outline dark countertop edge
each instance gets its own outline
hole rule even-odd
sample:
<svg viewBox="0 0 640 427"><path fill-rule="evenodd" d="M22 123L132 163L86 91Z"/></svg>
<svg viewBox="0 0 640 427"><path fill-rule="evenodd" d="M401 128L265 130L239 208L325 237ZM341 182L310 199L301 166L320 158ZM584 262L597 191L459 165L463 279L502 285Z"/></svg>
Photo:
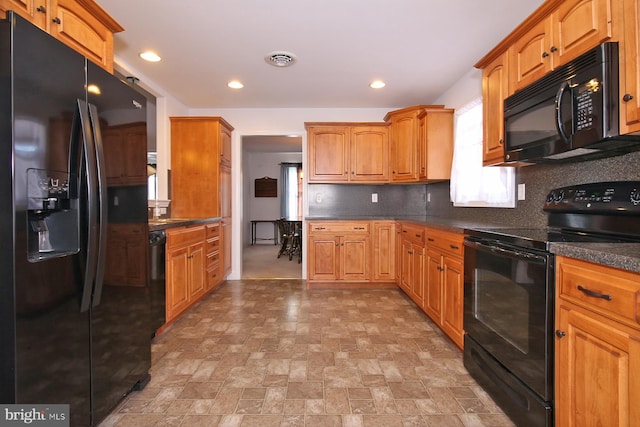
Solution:
<svg viewBox="0 0 640 427"><path fill-rule="evenodd" d="M212 217L210 218L192 218L178 219L170 218L170 222L154 222L154 220L150 219L148 224L149 226L149 231L156 231L165 230L171 228L183 227L188 226L206 223L215 222L219 222L221 219L221 217Z"/></svg>
<svg viewBox="0 0 640 427"><path fill-rule="evenodd" d="M608 243L554 242L549 245L550 252L557 255L561 255L623 270L640 273L640 243ZM502 224L457 220L448 218L427 216L385 217L354 216L337 218L333 217L306 217L305 221L364 221L389 220L412 223L451 232L464 234L469 230L479 230L489 228L497 228L506 227Z"/></svg>
<svg viewBox="0 0 640 427"><path fill-rule="evenodd" d="M549 250L556 255L569 257L633 272L640 273L640 243L582 243L558 242L549 244Z"/></svg>

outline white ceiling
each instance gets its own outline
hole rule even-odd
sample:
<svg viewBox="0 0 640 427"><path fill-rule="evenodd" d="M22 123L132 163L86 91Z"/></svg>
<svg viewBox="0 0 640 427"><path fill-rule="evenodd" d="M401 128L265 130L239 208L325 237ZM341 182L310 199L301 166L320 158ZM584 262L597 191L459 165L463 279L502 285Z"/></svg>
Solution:
<svg viewBox="0 0 640 427"><path fill-rule="evenodd" d="M98 0L99 4L124 27L125 31L115 35L115 62L141 73L142 83L164 90L190 108L392 108L431 103L472 69L473 65L541 4L542 0L224 0L189 0L180 2L165 0ZM266 64L264 56L277 49L292 52L299 58L295 66L278 68ZM156 50L164 59L158 63L144 63L137 54L146 49ZM388 85L376 92L367 86L373 79L383 79ZM234 78L244 82L244 90L231 90L225 84Z"/></svg>

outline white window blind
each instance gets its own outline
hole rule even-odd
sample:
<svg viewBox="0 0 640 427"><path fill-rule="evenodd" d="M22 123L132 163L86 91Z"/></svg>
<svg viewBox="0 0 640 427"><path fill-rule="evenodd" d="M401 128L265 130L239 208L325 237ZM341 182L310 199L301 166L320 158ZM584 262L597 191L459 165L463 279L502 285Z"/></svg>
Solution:
<svg viewBox="0 0 640 427"><path fill-rule="evenodd" d="M515 207L515 172L513 167L482 167L482 161L483 121L482 98L477 98L456 111L454 118L455 125L454 132L454 152L450 185L450 196L454 206L481 207Z"/></svg>

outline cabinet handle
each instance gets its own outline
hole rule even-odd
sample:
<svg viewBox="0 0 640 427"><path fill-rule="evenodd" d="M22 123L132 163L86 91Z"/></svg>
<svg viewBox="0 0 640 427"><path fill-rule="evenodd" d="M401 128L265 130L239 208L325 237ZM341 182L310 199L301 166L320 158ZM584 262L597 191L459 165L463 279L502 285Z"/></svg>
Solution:
<svg viewBox="0 0 640 427"><path fill-rule="evenodd" d="M428 238L426 239L430 242L434 242L435 240L432 238Z"/></svg>
<svg viewBox="0 0 640 427"><path fill-rule="evenodd" d="M578 285L577 288L579 290L588 296L590 296L596 298L604 299L608 301L612 301L612 296L607 294L603 294L583 287L584 286Z"/></svg>
<svg viewBox="0 0 640 427"><path fill-rule="evenodd" d="M562 338L566 336L566 333L565 332L560 330L556 330L555 334L558 338Z"/></svg>
<svg viewBox="0 0 640 427"><path fill-rule="evenodd" d="M542 58L545 58L549 56L549 53L547 52L543 52L542 54Z"/></svg>
<svg viewBox="0 0 640 427"><path fill-rule="evenodd" d="M558 50L557 47L553 46L551 46L550 51L552 52L556 52Z"/></svg>
<svg viewBox="0 0 640 427"><path fill-rule="evenodd" d="M633 99L633 95L627 93L623 96L623 100L624 102L628 102Z"/></svg>
<svg viewBox="0 0 640 427"><path fill-rule="evenodd" d="M46 9L45 6L41 5L37 7L36 11L42 13L46 13Z"/></svg>
<svg viewBox="0 0 640 427"><path fill-rule="evenodd" d="M61 21L59 17L56 17L52 19L52 22L56 24L61 24Z"/></svg>
<svg viewBox="0 0 640 427"><path fill-rule="evenodd" d="M454 245L450 245L450 248L456 250L460 249L459 248L458 246Z"/></svg>
<svg viewBox="0 0 640 427"><path fill-rule="evenodd" d="M421 234L415 234L416 239L417 238L421 238L422 237Z"/></svg>

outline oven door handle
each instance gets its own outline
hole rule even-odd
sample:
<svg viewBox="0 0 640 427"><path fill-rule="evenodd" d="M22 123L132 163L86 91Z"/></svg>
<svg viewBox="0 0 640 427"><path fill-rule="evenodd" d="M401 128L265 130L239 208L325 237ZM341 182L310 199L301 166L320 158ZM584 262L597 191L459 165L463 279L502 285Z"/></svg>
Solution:
<svg viewBox="0 0 640 427"><path fill-rule="evenodd" d="M547 257L523 251L518 250L511 248L507 248L495 245L479 242L471 241L467 241L466 244L474 246L478 249L484 249L499 254L515 258L525 259L529 262L533 262L541 264L546 264L548 260Z"/></svg>

